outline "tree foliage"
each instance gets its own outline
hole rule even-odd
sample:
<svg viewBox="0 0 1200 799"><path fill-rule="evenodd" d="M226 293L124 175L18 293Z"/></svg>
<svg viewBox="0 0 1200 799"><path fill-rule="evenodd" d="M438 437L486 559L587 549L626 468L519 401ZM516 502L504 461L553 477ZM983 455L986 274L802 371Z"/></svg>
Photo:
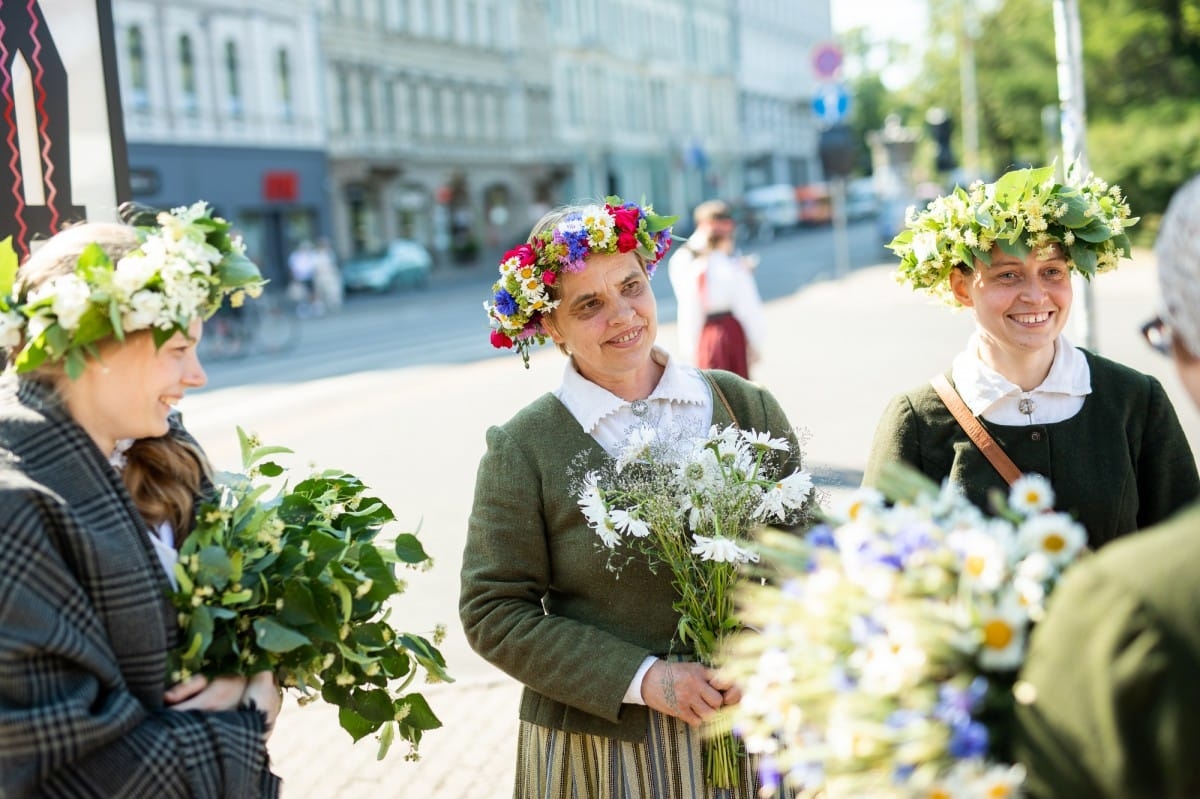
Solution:
<svg viewBox="0 0 1200 799"><path fill-rule="evenodd" d="M1200 148L1196 134L1200 124L1200 0L1078 0L1082 36L1088 155L1093 171L1125 189L1135 212L1147 217L1148 224L1137 227L1143 240L1154 232L1154 221L1173 191L1189 176L1200 171ZM978 105L980 158L983 171L994 175L1012 166L1045 163L1059 155L1056 120L1059 98L1053 0L974 0L978 23L973 43ZM908 107L907 125L920 125L926 109L937 106L950 110L961 149L962 59L965 0L929 0L931 27L922 73L911 86L885 99L886 112ZM1048 109L1050 129L1043 122L1044 109Z"/></svg>

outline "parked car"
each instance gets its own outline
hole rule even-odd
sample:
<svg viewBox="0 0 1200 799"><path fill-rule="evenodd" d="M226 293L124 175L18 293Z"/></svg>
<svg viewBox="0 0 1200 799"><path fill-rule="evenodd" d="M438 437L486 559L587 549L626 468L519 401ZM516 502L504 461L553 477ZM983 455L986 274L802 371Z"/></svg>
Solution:
<svg viewBox="0 0 1200 799"><path fill-rule="evenodd" d="M880 199L875 190L872 177L854 179L846 183L846 199L845 206L847 219L851 221L863 220L876 217L881 209Z"/></svg>
<svg viewBox="0 0 1200 799"><path fill-rule="evenodd" d="M802 225L824 225L832 222L832 199L827 183L812 183L795 188L794 192L799 210L799 220Z"/></svg>
<svg viewBox="0 0 1200 799"><path fill-rule="evenodd" d="M418 242L406 239L398 239L392 241L384 251L350 258L342 266L342 280L346 291L390 292L403 287L422 287L426 285L433 262L432 256L426 248Z"/></svg>
<svg viewBox="0 0 1200 799"><path fill-rule="evenodd" d="M755 238L770 238L762 233L762 228L769 228L772 233L796 227L800 221L799 208L795 188L785 183L748 189L744 194L740 204L749 220L751 220L756 233Z"/></svg>

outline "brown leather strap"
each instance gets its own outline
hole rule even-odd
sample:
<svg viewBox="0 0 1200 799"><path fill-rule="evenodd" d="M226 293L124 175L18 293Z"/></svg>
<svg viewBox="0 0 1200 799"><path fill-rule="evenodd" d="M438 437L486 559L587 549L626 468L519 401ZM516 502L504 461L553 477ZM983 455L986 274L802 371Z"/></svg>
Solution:
<svg viewBox="0 0 1200 799"><path fill-rule="evenodd" d="M944 374L938 374L929 381L939 396L971 440L1010 486L1022 476L1022 472L1009 457L981 423L971 412Z"/></svg>
<svg viewBox="0 0 1200 799"><path fill-rule="evenodd" d="M702 372L712 388L716 396L719 400L731 419L735 428L740 428L737 418L733 410L721 389L713 377L709 374L707 370L702 370Z"/></svg>

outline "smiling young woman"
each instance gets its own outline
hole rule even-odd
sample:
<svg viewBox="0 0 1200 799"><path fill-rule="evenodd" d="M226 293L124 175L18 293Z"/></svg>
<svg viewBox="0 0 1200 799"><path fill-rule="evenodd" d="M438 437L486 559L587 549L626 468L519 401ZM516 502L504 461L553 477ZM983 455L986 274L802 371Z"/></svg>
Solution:
<svg viewBox="0 0 1200 799"><path fill-rule="evenodd" d="M978 355L981 361L999 374L1005 375L1025 391L1032 391L1044 381L1054 360L1056 344L1065 327L1071 308L1073 293L1068 264L1060 246L1051 245L1042 251L1031 252L1023 258L1005 253L999 245L994 245L990 264L977 263L974 269L956 268L949 275L951 290L956 300L963 306L973 310L977 325Z"/></svg>
<svg viewBox="0 0 1200 799"><path fill-rule="evenodd" d="M1120 541L1071 568L1055 591L1046 616L1032 632L1028 656L1018 684L1014 751L1028 773L1022 794L1037 799L1057 797L1148 797L1178 799L1195 796L1200 782L1200 761L1194 756L1200 706L1196 675L1200 668L1197 608L1200 604L1200 505L1195 504L1163 523ZM1200 177L1194 177L1171 198L1155 244L1158 268L1160 318L1144 329L1152 346L1172 358L1180 379L1193 403L1200 407L1200 209Z"/></svg>
<svg viewBox="0 0 1200 799"><path fill-rule="evenodd" d="M1092 548L1165 518L1200 494L1200 481L1187 439L1162 386L1152 377L1072 345L1063 333L1072 305L1071 271L1088 276L1114 268L1130 246L1123 229L1135 223L1119 190L1090 175L1074 182L1058 183L1049 168L1009 172L993 184L978 184L932 201L890 245L900 258L899 276L914 287L972 311L976 329L943 377L966 409L1015 464L1018 471L1042 474L1051 481L1060 509L1071 513L1087 527ZM864 485L877 486L886 463L901 461L939 482L949 479L980 507L987 508L992 490L1007 489L1006 479L969 434L934 387L927 384L894 397L879 422L864 474Z"/></svg>
<svg viewBox="0 0 1200 799"><path fill-rule="evenodd" d="M69 228L49 239L15 273L0 267L0 344L7 348L7 370L0 380L0 706L0 796L204 796L252 799L277 796L279 781L270 771L266 740L281 705L272 673L168 683L168 657L178 644L178 617L169 600L175 553L171 534L193 519L193 506L205 482L206 460L171 410L187 391L206 382L195 349L202 322L226 297L258 288L261 277L223 221L201 204L160 215L153 227L92 223ZM170 451L155 464L169 478L156 486L153 471L134 464L143 440ZM177 506L155 530L140 499L149 492L161 506ZM134 469L140 477L126 485L121 469Z"/></svg>

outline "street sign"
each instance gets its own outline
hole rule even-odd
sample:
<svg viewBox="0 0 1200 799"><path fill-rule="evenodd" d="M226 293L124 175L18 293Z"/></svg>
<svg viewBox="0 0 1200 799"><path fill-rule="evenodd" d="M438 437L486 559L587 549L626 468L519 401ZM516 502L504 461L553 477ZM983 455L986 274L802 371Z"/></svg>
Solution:
<svg viewBox="0 0 1200 799"><path fill-rule="evenodd" d="M46 239L72 222L117 220L117 206L131 195L127 152L118 89L115 42L111 0L34 0L18 3L0 1L0 47L5 55L0 67L0 81L4 87L0 101L0 113L9 125L3 160L8 167L0 197L0 240L10 236L20 258L28 256L35 241Z"/></svg>
<svg viewBox="0 0 1200 799"><path fill-rule="evenodd" d="M841 49L834 43L822 43L815 48L813 54L813 65L818 77L825 79L833 78L843 63L843 55Z"/></svg>
<svg viewBox="0 0 1200 799"><path fill-rule="evenodd" d="M850 100L849 93L842 84L828 83L820 86L812 102L813 110L823 124L830 126L838 124L844 120L849 110Z"/></svg>

